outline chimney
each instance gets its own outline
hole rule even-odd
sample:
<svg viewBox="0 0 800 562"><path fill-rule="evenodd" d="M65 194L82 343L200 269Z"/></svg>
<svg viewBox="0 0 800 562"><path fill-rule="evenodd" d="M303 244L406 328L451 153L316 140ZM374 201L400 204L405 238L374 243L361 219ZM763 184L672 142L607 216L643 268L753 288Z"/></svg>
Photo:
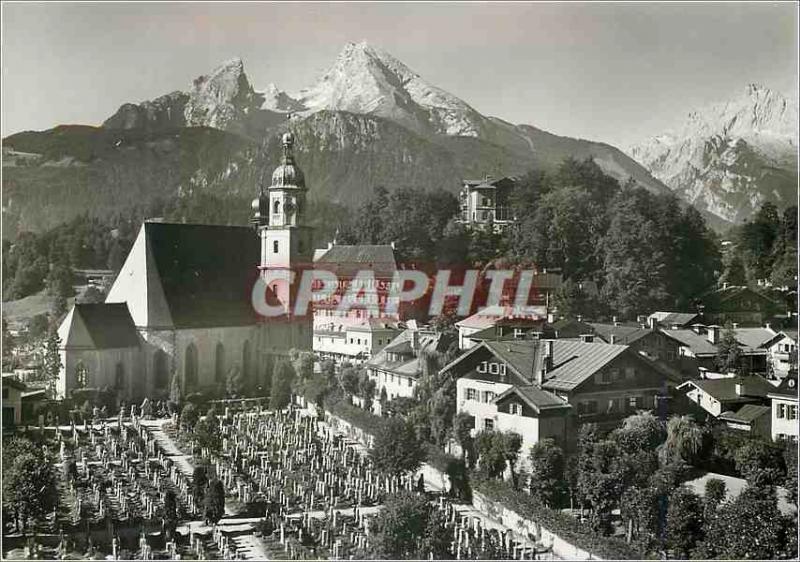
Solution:
<svg viewBox="0 0 800 562"><path fill-rule="evenodd" d="M723 287L721 288L726 289L728 288L728 282L723 282Z"/></svg>
<svg viewBox="0 0 800 562"><path fill-rule="evenodd" d="M541 369L537 372L537 384L541 387L544 383L546 374L553 369L553 340L545 340L543 343L543 350L544 352Z"/></svg>
<svg viewBox="0 0 800 562"><path fill-rule="evenodd" d="M733 324L732 322L732 326L734 330L739 328L739 324L734 322Z"/></svg>
<svg viewBox="0 0 800 562"><path fill-rule="evenodd" d="M548 312L547 317L547 323L552 324L555 322L555 317L554 313L550 312Z"/></svg>
<svg viewBox="0 0 800 562"><path fill-rule="evenodd" d="M766 324L765 322L765 329L770 330L771 330L771 325L768 321Z"/></svg>
<svg viewBox="0 0 800 562"><path fill-rule="evenodd" d="M656 330L658 325L655 317L649 317L648 320L650 330Z"/></svg>
<svg viewBox="0 0 800 562"><path fill-rule="evenodd" d="M618 326L619 322L618 321L618 316L613 316L612 318L612 322L614 326Z"/></svg>
<svg viewBox="0 0 800 562"><path fill-rule="evenodd" d="M610 333L610 339L609 343L613 345L614 344L616 344L616 335L612 333L611 335Z"/></svg>
<svg viewBox="0 0 800 562"><path fill-rule="evenodd" d="M580 338L583 343L592 343L594 339L594 334L583 334L579 336L581 337Z"/></svg>
<svg viewBox="0 0 800 562"><path fill-rule="evenodd" d="M707 333L707 338L709 342L715 345L719 343L720 335L720 326L716 325L708 326Z"/></svg>
<svg viewBox="0 0 800 562"><path fill-rule="evenodd" d="M393 241L391 243L390 241L390 246L394 251L396 248L396 246L394 241Z"/></svg>
<svg viewBox="0 0 800 562"><path fill-rule="evenodd" d="M411 332L411 346L413 351L416 352L419 350L419 344L420 346L419 337L419 333L416 329Z"/></svg>
<svg viewBox="0 0 800 562"><path fill-rule="evenodd" d="M327 247L328 250L332 249L333 246L333 242L328 242Z"/></svg>
<svg viewBox="0 0 800 562"><path fill-rule="evenodd" d="M582 322L582 317L583 319L582 315L578 314L577 316L576 314L576 319L578 322Z"/></svg>

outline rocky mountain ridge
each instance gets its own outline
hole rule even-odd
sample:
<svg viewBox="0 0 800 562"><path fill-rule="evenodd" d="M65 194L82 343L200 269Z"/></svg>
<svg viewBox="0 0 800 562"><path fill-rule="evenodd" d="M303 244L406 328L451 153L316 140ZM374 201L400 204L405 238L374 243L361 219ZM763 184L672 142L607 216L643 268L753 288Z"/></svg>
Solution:
<svg viewBox="0 0 800 562"><path fill-rule="evenodd" d="M784 208L796 201L797 191L798 104L796 99L789 98L762 85L750 84L741 93L730 100L690 112L681 125L669 132L658 135L629 149L630 155L649 170L653 175L695 206L727 221L736 223L745 220L765 201L771 201Z"/></svg>

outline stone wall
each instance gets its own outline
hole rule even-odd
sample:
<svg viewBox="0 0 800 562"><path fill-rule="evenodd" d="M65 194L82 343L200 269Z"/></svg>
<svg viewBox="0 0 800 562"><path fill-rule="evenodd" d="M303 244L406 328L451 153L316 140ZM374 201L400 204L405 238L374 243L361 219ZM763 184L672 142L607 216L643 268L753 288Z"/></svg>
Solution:
<svg viewBox="0 0 800 562"><path fill-rule="evenodd" d="M520 536L527 538L534 538L543 545L551 547L552 551L557 557L568 560L601 560L597 557L567 542L534 521L526 519L503 505L488 498L479 492L473 490L473 507L488 517L509 528Z"/></svg>

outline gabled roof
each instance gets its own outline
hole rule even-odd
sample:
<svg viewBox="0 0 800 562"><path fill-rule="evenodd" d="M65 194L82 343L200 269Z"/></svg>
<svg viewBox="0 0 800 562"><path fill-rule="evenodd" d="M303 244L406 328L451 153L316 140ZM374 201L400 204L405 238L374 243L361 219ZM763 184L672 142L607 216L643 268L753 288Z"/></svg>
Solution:
<svg viewBox="0 0 800 562"><path fill-rule="evenodd" d="M644 328L639 325L591 323L589 324L593 329L594 333L601 337L605 342L610 343L613 334L616 344L630 344L654 332L648 328Z"/></svg>
<svg viewBox="0 0 800 562"><path fill-rule="evenodd" d="M109 349L135 347L140 345L138 334L126 304L122 303L99 303L95 304L76 304L73 313L81 318L96 349Z"/></svg>
<svg viewBox="0 0 800 562"><path fill-rule="evenodd" d="M678 342L680 344L688 348L696 355L703 355L716 354L718 350L716 346L710 342L706 336L697 333L690 329L675 329L673 330L664 330L662 333Z"/></svg>
<svg viewBox="0 0 800 562"><path fill-rule="evenodd" d="M535 321L546 320L546 308L542 306L531 306L521 310L516 310L514 306L510 305L491 305L483 308L472 315L456 323L456 326L461 327L484 329L495 325L502 320L510 320L515 319L529 321Z"/></svg>
<svg viewBox="0 0 800 562"><path fill-rule="evenodd" d="M397 321L393 320L377 318L370 318L360 323L347 328L348 331L371 332L393 330L399 330L400 327Z"/></svg>
<svg viewBox="0 0 800 562"><path fill-rule="evenodd" d="M127 303L136 326L167 328L196 328L251 325L257 323L258 318L251 301L251 294L258 273L259 255L259 241L253 229L248 227L157 222L148 220L143 225L126 261L106 299L107 303Z"/></svg>
<svg viewBox="0 0 800 562"><path fill-rule="evenodd" d="M625 345L610 344L598 342L587 343L579 341L565 340L555 340L553 345L554 357L553 362L554 368L547 376L542 388L554 390L572 390L590 378L597 372L628 349Z"/></svg>
<svg viewBox="0 0 800 562"><path fill-rule="evenodd" d="M544 410L561 409L568 409L571 407L567 402L550 392L543 390L536 386L530 385L526 386L513 386L502 393L493 400L493 404L497 404L512 394L517 396L531 407L538 413Z"/></svg>
<svg viewBox="0 0 800 562"><path fill-rule="evenodd" d="M321 251L319 256L315 256L315 264L321 268L335 272L339 276L351 277L363 270L372 272L376 278L391 278L397 269L394 251L391 245L333 245L325 251Z"/></svg>
<svg viewBox="0 0 800 562"><path fill-rule="evenodd" d="M764 348L774 340L784 338L781 334L766 328L759 328L738 328L734 330L737 341L747 348L754 349Z"/></svg>
<svg viewBox="0 0 800 562"><path fill-rule="evenodd" d="M769 303L775 305L780 305L774 299L760 292L745 286L729 286L727 287L717 288L703 295L701 298L722 303L743 294L748 293Z"/></svg>
<svg viewBox="0 0 800 562"><path fill-rule="evenodd" d="M546 376L543 388L554 390L571 390L578 386L627 349L625 345L614 345L597 342L590 343L572 340L552 340L553 358L553 368ZM534 341L494 342L489 341L482 343L498 357L507 363L513 370L530 383L542 368L545 354L545 341Z"/></svg>
<svg viewBox="0 0 800 562"><path fill-rule="evenodd" d="M722 413L718 418L722 420L750 424L758 418L764 415L769 414L771 410L771 406L766 406L754 404L746 404L736 411L727 411Z"/></svg>
<svg viewBox="0 0 800 562"><path fill-rule="evenodd" d="M798 341L798 331L795 327L795 329L785 329L780 332L784 334L789 338L795 343L799 342Z"/></svg>
<svg viewBox="0 0 800 562"><path fill-rule="evenodd" d="M791 398L798 399L798 392L797 377L796 373L788 374L773 391L768 394L769 397L786 398Z"/></svg>
<svg viewBox="0 0 800 562"><path fill-rule="evenodd" d="M391 372L408 377L415 378L422 374L422 365L420 361L421 351L432 350L443 352L455 341L452 335L425 330L418 330L419 344L419 349L414 351L411 344L413 330L407 329L396 336L389 344L374 355L366 362L366 366Z"/></svg>
<svg viewBox="0 0 800 562"><path fill-rule="evenodd" d="M686 382L677 388L682 389L689 385L694 386L722 403L753 401L753 399L764 398L770 393L774 392L774 387L765 379L756 375L742 377L731 377L715 379L695 379ZM736 389L737 384L743 385L744 390L744 394L737 394Z"/></svg>
<svg viewBox="0 0 800 562"><path fill-rule="evenodd" d="M676 312L658 311L651 314L648 318L654 318L660 325L668 327L675 326L682 327L686 327L691 325L698 320L699 316L697 313L685 312Z"/></svg>

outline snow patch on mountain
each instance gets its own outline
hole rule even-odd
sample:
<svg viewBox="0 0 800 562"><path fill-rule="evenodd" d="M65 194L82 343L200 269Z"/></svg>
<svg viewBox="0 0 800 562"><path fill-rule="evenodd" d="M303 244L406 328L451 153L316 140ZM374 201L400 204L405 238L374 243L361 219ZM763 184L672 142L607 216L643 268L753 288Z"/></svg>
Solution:
<svg viewBox="0 0 800 562"><path fill-rule="evenodd" d="M768 200L784 205L790 204L796 196L797 159L798 133L798 102L759 84L750 84L737 96L729 101L712 105L702 110L690 112L680 126L629 149L630 155L644 166L656 177L696 206L729 221L736 222L746 219L764 202Z"/></svg>
<svg viewBox="0 0 800 562"><path fill-rule="evenodd" d="M415 130L455 136L479 136L485 118L460 99L428 83L401 62L386 52L363 42L346 44L331 67L314 85L301 91L296 97L307 113L323 110L332 110L375 115L393 120Z"/></svg>

